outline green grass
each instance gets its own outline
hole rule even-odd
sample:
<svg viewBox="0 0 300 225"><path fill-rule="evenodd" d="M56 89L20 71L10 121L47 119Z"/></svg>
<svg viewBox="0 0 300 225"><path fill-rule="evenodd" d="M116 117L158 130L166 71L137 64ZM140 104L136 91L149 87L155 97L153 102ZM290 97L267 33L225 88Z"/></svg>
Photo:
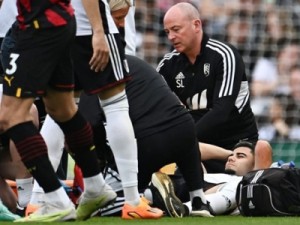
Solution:
<svg viewBox="0 0 300 225"><path fill-rule="evenodd" d="M133 224L142 225L263 225L267 224L274 225L281 225L285 224L292 225L300 224L300 218L296 217L253 217L231 216L218 216L213 218L190 217L180 218L167 218L167 217L157 220L123 220L118 217L111 218L107 217L99 217L93 218L89 220L80 222L75 221L73 222L62 222L50 223L53 224L59 224L64 225L68 224L73 225L81 224L92 225L129 225ZM12 224L11 222L2 222L1 220L1 225L5 225ZM36 224L46 224L44 223L33 223Z"/></svg>

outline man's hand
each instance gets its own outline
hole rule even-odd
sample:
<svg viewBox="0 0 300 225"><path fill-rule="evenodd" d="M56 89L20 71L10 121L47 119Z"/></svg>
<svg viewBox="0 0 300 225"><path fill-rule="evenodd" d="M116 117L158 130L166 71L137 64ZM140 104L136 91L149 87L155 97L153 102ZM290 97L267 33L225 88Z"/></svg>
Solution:
<svg viewBox="0 0 300 225"><path fill-rule="evenodd" d="M96 72L103 71L106 67L109 60L109 48L105 38L105 35L102 33L94 33L93 36L92 41L93 51L93 55L89 63L91 67L91 69L95 71Z"/></svg>
<svg viewBox="0 0 300 225"><path fill-rule="evenodd" d="M97 0L82 0L82 3L85 10L90 23L92 27L93 33L92 41L93 53L92 57L89 63L91 69L95 71L96 72L103 71L106 67L108 63L109 59L109 47L105 37L101 15L99 7L99 1Z"/></svg>

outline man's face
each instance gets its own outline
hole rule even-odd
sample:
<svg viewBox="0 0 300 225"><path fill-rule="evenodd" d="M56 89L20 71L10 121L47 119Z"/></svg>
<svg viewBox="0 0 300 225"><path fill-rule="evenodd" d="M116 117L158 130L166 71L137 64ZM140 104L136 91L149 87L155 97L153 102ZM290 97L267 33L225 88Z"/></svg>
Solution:
<svg viewBox="0 0 300 225"><path fill-rule="evenodd" d="M116 10L111 12L111 14L115 23L118 28L124 28L125 24L125 18L128 13L129 9L129 7L124 7L124 8Z"/></svg>
<svg viewBox="0 0 300 225"><path fill-rule="evenodd" d="M164 29L168 38L176 50L181 53L186 53L188 52L196 46L193 45L198 44L194 40L196 36L196 33L200 32L201 26L201 21L199 20L190 20L188 19L179 12L176 13L167 13L164 19ZM176 10L171 11L176 12Z"/></svg>
<svg viewBox="0 0 300 225"><path fill-rule="evenodd" d="M243 176L254 168L254 156L250 148L246 147L237 147L233 152L231 156L229 156L225 166L225 173L238 175L239 176Z"/></svg>

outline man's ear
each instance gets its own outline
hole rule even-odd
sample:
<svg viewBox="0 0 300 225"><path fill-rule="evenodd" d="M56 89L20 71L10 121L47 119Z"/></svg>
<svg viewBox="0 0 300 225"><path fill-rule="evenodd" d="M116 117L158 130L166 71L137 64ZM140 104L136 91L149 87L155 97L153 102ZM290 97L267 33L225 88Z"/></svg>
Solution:
<svg viewBox="0 0 300 225"><path fill-rule="evenodd" d="M195 28L201 29L202 23L200 19L197 19L193 21L194 28L197 29Z"/></svg>

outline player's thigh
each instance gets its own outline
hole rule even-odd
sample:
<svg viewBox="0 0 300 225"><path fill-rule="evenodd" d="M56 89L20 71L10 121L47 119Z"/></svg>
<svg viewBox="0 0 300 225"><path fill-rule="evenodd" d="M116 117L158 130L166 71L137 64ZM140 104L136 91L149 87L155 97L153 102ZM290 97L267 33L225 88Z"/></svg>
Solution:
<svg viewBox="0 0 300 225"><path fill-rule="evenodd" d="M124 83L132 78L128 73L128 67L123 48L121 43L117 36L112 35L108 35L107 37L112 54L111 55L110 60L104 71L96 72L91 69L89 63L93 53L91 42L92 40L92 36L80 36L75 38L75 43L72 50L72 57L74 64L74 70L76 85L74 85L85 91L89 95L102 93L100 94L101 99L106 99L119 93L124 90ZM116 48L112 49L114 44Z"/></svg>
<svg viewBox="0 0 300 225"><path fill-rule="evenodd" d="M156 172L164 166L168 164L176 162L187 153L189 154L186 147L190 144L189 142L195 142L195 135L193 139L189 137L190 134L188 130L184 130L185 125L180 124L171 128L162 131L146 137L138 139L138 149L139 175L138 173L140 187L150 181L152 173Z"/></svg>
<svg viewBox="0 0 300 225"><path fill-rule="evenodd" d="M32 120L32 117L30 113L30 110L34 100L34 98L18 98L13 96L3 95L2 98L0 114L0 119L1 129L2 129L6 130L15 125L23 122L26 121Z"/></svg>

